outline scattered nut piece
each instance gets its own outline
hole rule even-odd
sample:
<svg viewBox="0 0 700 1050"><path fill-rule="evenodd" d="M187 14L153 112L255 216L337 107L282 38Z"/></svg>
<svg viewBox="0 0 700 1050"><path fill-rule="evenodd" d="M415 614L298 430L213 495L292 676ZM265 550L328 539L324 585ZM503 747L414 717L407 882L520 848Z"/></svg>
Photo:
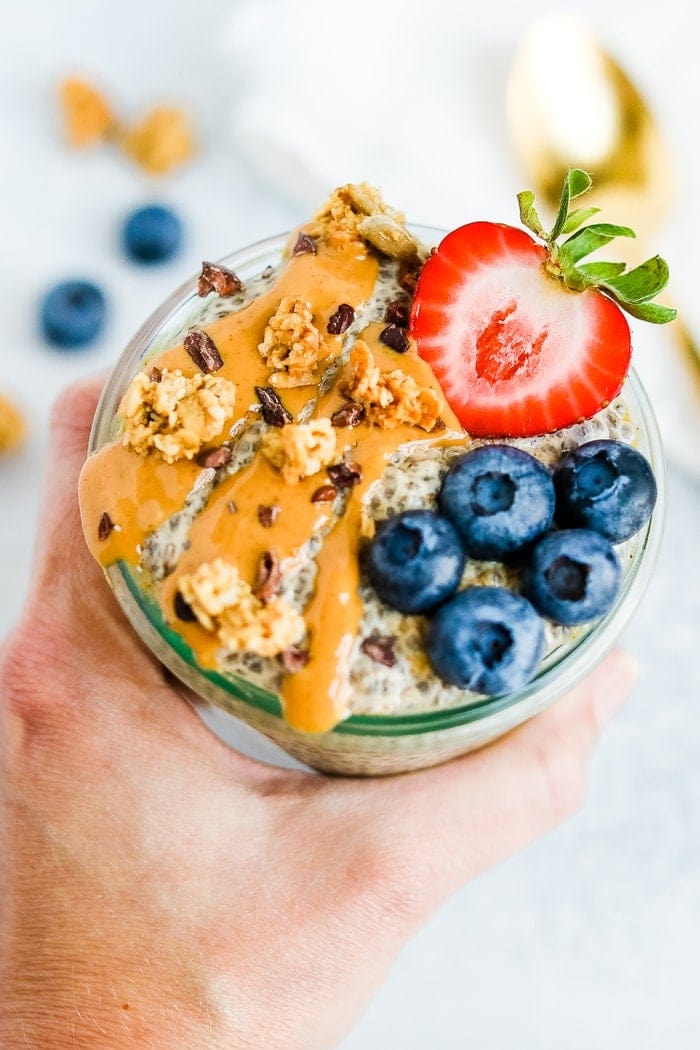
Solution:
<svg viewBox="0 0 700 1050"><path fill-rule="evenodd" d="M26 425L23 417L19 410L6 398L0 394L0 453L11 452L20 447L26 434Z"/></svg>
<svg viewBox="0 0 700 1050"><path fill-rule="evenodd" d="M153 366L149 372L149 377L152 382L159 382L162 378L162 370L155 366Z"/></svg>
<svg viewBox="0 0 700 1050"><path fill-rule="evenodd" d="M299 299L284 297L280 302L278 309L270 318L264 332L263 342L257 347L266 364L273 369L269 382L274 386L283 387L296 387L314 384L314 370L328 355L329 351L320 332L314 325L311 304Z"/></svg>
<svg viewBox="0 0 700 1050"><path fill-rule="evenodd" d="M66 138L71 146L79 148L89 147L102 142L116 129L117 122L111 108L102 94L87 82L77 78L68 78L60 86L60 98L63 111Z"/></svg>
<svg viewBox="0 0 700 1050"><path fill-rule="evenodd" d="M403 215L386 205L377 189L365 183L344 185L334 191L315 217L320 235L331 243L347 243L355 241L367 241L384 254L398 259L415 259L420 247L406 228Z"/></svg>
<svg viewBox="0 0 700 1050"><path fill-rule="evenodd" d="M268 431L262 438L262 451L273 466L280 470L284 481L289 484L296 484L303 478L314 475L332 462L336 455L336 435L330 420L323 418L304 424L292 424Z"/></svg>
<svg viewBox="0 0 700 1050"><path fill-rule="evenodd" d="M224 266L207 262L202 262L202 270L198 282L197 294L201 297L205 297L214 292L221 297L229 297L242 290L243 285L239 277L231 270Z"/></svg>
<svg viewBox="0 0 700 1050"><path fill-rule="evenodd" d="M279 516L281 510L280 506L276 504L270 505L262 505L258 505L257 516L260 523L264 528L271 528L275 523Z"/></svg>
<svg viewBox="0 0 700 1050"><path fill-rule="evenodd" d="M349 401L335 412L331 417L331 422L335 427L346 428L352 428L357 426L363 421L365 414L364 406L356 402Z"/></svg>
<svg viewBox="0 0 700 1050"><path fill-rule="evenodd" d="M238 512L238 508L234 500L229 500L226 505L227 509L230 514L234 514Z"/></svg>
<svg viewBox="0 0 700 1050"><path fill-rule="evenodd" d="M327 323L327 333L334 335L343 334L353 323L355 314L352 305L342 302Z"/></svg>
<svg viewBox="0 0 700 1050"><path fill-rule="evenodd" d="M303 617L283 599L272 597L265 603L255 596L250 586L243 580L235 567L218 558L211 562L202 564L192 573L180 577L179 586L183 598L203 627L216 635L224 648L233 652L247 651L265 657L278 655L295 646L302 640L306 629Z"/></svg>
<svg viewBox="0 0 700 1050"><path fill-rule="evenodd" d="M236 387L226 379L198 374L185 378L179 370L170 371L163 368L160 382L152 381L144 371L135 377L120 404L119 413L125 423L124 444L131 447L140 455L157 454L168 464L184 458L191 459L197 455L203 445L217 437L234 413Z"/></svg>
<svg viewBox="0 0 700 1050"><path fill-rule="evenodd" d="M122 142L123 149L138 165L151 174L164 174L189 159L194 152L194 140L189 120L185 112L180 108L161 106L149 111L136 126L124 132Z"/></svg>
<svg viewBox="0 0 700 1050"><path fill-rule="evenodd" d="M435 427L441 408L441 402L436 392L428 387L421 387L414 378L399 370L382 373L376 364L369 348L363 340L356 340L350 359L353 375L349 388L350 397L364 405L368 420L389 430L403 424L417 426L429 432Z"/></svg>
<svg viewBox="0 0 700 1050"><path fill-rule="evenodd" d="M261 411L261 415L265 423L271 426L281 427L294 421L291 414L284 406L275 390L271 387L255 387L255 391L260 402Z"/></svg>
<svg viewBox="0 0 700 1050"><path fill-rule="evenodd" d="M223 365L223 360L216 345L207 333L199 329L191 329L184 338L184 347L186 351L200 370L205 373L212 373L218 371Z"/></svg>
<svg viewBox="0 0 700 1050"><path fill-rule="evenodd" d="M360 647L362 651L374 661L387 667L391 667L395 666L397 659L395 652L396 636L389 636L371 635L363 640Z"/></svg>
<svg viewBox="0 0 700 1050"><path fill-rule="evenodd" d="M300 232L292 250L292 256L296 256L304 254L317 254L317 248L313 239L307 234L303 232Z"/></svg>

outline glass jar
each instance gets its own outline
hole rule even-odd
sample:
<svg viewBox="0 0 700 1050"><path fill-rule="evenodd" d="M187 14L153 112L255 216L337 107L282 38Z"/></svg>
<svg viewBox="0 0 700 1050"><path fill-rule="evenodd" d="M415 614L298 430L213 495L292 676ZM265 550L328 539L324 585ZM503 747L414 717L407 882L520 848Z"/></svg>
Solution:
<svg viewBox="0 0 700 1050"><path fill-rule="evenodd" d="M650 461L658 486L657 504L651 519L638 536L616 603L607 616L584 631L574 647L546 659L535 678L523 689L502 697L473 699L461 706L395 715L353 715L325 734L311 735L294 730L284 719L278 697L237 676L203 669L182 637L164 621L158 602L142 587L137 573L123 561L107 567L106 576L129 621L152 653L199 696L233 714L268 737L295 758L322 771L349 775L378 775L402 772L434 765L487 744L549 706L579 683L609 651L628 621L646 589L657 558L665 510L664 466L657 424L646 393L632 369L621 393L639 430L637 447ZM195 277L176 290L143 325L125 349L108 380L97 409L90 439L91 453L119 435L118 405L132 378L153 355L180 341L191 324L206 324L226 312L226 300L198 298ZM221 260L246 282L279 263L288 234L256 243ZM425 244L438 243L444 232L415 225L412 232Z"/></svg>

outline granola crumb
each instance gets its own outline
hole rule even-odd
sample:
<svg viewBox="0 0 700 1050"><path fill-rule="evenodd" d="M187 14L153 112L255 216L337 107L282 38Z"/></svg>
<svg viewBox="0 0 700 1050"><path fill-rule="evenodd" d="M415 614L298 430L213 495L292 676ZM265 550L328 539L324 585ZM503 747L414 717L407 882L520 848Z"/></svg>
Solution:
<svg viewBox="0 0 700 1050"><path fill-rule="evenodd" d="M138 373L121 401L119 412L125 423L124 443L141 455L157 454L168 464L184 458L192 459L199 453L203 445L217 437L233 414L236 389L234 384L225 379L198 373L191 377L185 377L179 369L172 371L163 368L160 381L154 381L144 372Z"/></svg>
<svg viewBox="0 0 700 1050"><path fill-rule="evenodd" d="M68 78L60 85L60 100L63 113L65 137L70 145L77 148L85 148L101 143L113 133L117 126L117 120L105 97L95 88L84 80L77 78Z"/></svg>
<svg viewBox="0 0 700 1050"><path fill-rule="evenodd" d="M320 362L328 356L329 351L321 334L314 324L311 304L298 298L282 297L276 312L270 317L264 332L263 342L257 347L266 364L273 369L269 382L276 387L295 387L313 385L315 381L313 373Z"/></svg>
<svg viewBox="0 0 700 1050"><path fill-rule="evenodd" d="M367 241L384 254L397 259L415 259L419 251L419 245L406 227L404 215L386 205L379 191L367 183L345 185L336 189L315 216L314 232L332 244L344 244Z"/></svg>
<svg viewBox="0 0 700 1050"><path fill-rule="evenodd" d="M306 424L289 424L281 428L275 428L267 432L262 438L262 451L272 465L280 471L285 482L289 484L296 484L302 479L316 474L333 461L336 457L336 434L329 419L322 418Z"/></svg>
<svg viewBox="0 0 700 1050"><path fill-rule="evenodd" d="M276 656L297 645L305 635L306 627L303 617L283 599L272 596L265 602L255 596L249 584L242 579L236 567L219 558L211 562L201 564L193 573L183 575L179 581L179 593L202 627L216 635L224 648L231 652L251 652L263 657Z"/></svg>
<svg viewBox="0 0 700 1050"><path fill-rule="evenodd" d="M194 137L189 120L184 110L175 107L159 106L148 112L137 125L125 131L122 137L122 146L127 155L148 173L157 175L164 174L188 160L195 151Z"/></svg>
<svg viewBox="0 0 700 1050"><path fill-rule="evenodd" d="M355 401L363 405L369 421L386 429L391 429L403 424L416 426L428 431L435 429L441 408L440 400L436 392L428 387L422 387L410 376L398 369L390 372L381 372L364 340L357 339L350 358L353 375L349 387L349 395Z"/></svg>
<svg viewBox="0 0 700 1050"><path fill-rule="evenodd" d="M20 447L25 437L26 431L25 420L20 412L7 398L0 394L0 454L13 451Z"/></svg>

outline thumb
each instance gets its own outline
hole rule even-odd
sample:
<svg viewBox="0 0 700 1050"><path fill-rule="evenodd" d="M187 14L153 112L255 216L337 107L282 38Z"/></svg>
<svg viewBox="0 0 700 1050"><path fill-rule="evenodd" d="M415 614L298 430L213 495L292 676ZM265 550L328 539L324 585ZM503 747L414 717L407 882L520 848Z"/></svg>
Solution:
<svg viewBox="0 0 700 1050"><path fill-rule="evenodd" d="M77 492L80 471L86 458L90 431L96 407L105 379L103 373L72 385L60 394L54 405L51 419L48 451L34 557L33 584L35 589L39 583L46 593L47 585L54 589L59 580L68 576L82 575L86 571L92 571L92 560L87 551L82 533Z"/></svg>

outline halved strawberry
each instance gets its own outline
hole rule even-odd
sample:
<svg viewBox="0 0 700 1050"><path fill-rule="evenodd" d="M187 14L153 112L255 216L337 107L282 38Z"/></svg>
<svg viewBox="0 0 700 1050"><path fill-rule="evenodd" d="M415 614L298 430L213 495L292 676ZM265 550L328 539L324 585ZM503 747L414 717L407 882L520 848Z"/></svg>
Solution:
<svg viewBox="0 0 700 1050"><path fill-rule="evenodd" d="M649 321L670 320L674 312L647 302L669 276L663 260L653 259L627 274L622 264L600 263L578 266L579 259L616 236L634 234L625 228L599 224L584 227L559 246L555 238L576 228L594 209L568 213L568 201L591 185L586 173L572 172L564 192L565 202L551 235L545 235L533 206L531 193L520 195L521 215L546 243L541 246L525 230L488 222L473 222L448 234L422 268L414 299L409 329L421 355L431 366L451 406L467 432L476 436L530 436L553 431L594 415L619 392L631 362L630 328L618 304Z"/></svg>

